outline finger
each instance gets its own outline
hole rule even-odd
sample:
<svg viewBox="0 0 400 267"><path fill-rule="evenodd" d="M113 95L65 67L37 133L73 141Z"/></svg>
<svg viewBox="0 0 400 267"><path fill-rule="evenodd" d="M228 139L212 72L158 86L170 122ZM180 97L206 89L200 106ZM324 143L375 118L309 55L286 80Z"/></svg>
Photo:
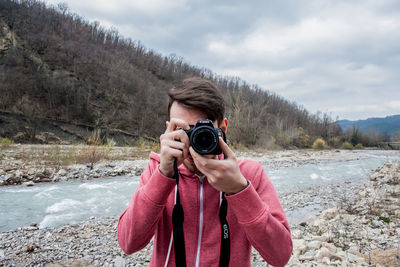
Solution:
<svg viewBox="0 0 400 267"><path fill-rule="evenodd" d="M190 141L188 136L187 133L183 130L178 130L175 137L175 140L178 140L184 144L185 144L186 149L188 149L190 145Z"/></svg>
<svg viewBox="0 0 400 267"><path fill-rule="evenodd" d="M209 175L209 171L206 166L204 159L206 159L199 154L191 147L189 147L189 151L198 170L203 174L207 176Z"/></svg>
<svg viewBox="0 0 400 267"><path fill-rule="evenodd" d="M167 139L163 139L165 140L162 140L161 145L162 147L166 147L178 150L182 153L182 158L184 159L188 157L189 150L189 146L182 142L174 140Z"/></svg>
<svg viewBox="0 0 400 267"><path fill-rule="evenodd" d="M170 132L174 131L178 128L181 128L187 130L190 128L188 124L183 120L177 118L173 118L168 122L167 123L167 127L166 132Z"/></svg>
<svg viewBox="0 0 400 267"><path fill-rule="evenodd" d="M225 158L235 158L235 154L233 152L229 147L224 141L222 137L219 137L219 145L221 149L225 156Z"/></svg>
<svg viewBox="0 0 400 267"><path fill-rule="evenodd" d="M181 142L174 140L172 140L166 139L162 141L161 145L167 147L168 147L182 151L185 149L185 144Z"/></svg>
<svg viewBox="0 0 400 267"><path fill-rule="evenodd" d="M188 136L184 130L177 130L170 132L166 132L160 136L160 141L166 140L170 140L182 142L188 148L190 144L190 142Z"/></svg>
<svg viewBox="0 0 400 267"><path fill-rule="evenodd" d="M168 155L168 157L171 161L172 162L174 157L175 159L176 157L178 165L180 165L183 161L183 152L181 150L172 148L170 147L166 147L163 152L167 155Z"/></svg>
<svg viewBox="0 0 400 267"><path fill-rule="evenodd" d="M215 159L206 158L198 153L191 147L189 149L191 156L192 156L196 166L198 167L200 171L205 170L209 171L217 169L219 164L220 164L219 160Z"/></svg>

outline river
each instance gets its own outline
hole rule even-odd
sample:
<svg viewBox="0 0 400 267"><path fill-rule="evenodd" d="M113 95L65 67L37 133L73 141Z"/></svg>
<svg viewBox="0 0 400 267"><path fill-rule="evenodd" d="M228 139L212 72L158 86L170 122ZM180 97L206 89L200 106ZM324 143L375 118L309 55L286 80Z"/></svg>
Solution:
<svg viewBox="0 0 400 267"><path fill-rule="evenodd" d="M34 222L38 224L40 228L57 226L68 223L74 223L91 217L110 216L116 216L122 213L127 206L139 182L139 176L119 176L121 177L104 178L87 181L79 181L39 184L32 187L20 186L5 186L0 188L0 231L6 231L29 225ZM300 189L304 187L345 182L362 183L367 181L371 172L388 160L395 161L400 161L400 153L380 151L359 152L364 156L360 160L341 161L333 160L332 162L302 165L269 170L268 165L264 166L271 180L279 194ZM300 216L296 215L288 215L290 222L290 216Z"/></svg>

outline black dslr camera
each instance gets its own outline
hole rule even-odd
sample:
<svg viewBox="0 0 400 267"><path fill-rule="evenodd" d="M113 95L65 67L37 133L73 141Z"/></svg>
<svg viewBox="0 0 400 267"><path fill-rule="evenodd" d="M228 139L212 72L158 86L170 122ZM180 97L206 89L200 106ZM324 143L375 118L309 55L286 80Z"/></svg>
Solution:
<svg viewBox="0 0 400 267"><path fill-rule="evenodd" d="M225 134L220 128L215 128L211 120L206 119L206 120L198 120L195 126L191 125L189 130L185 130L190 140L190 144L195 151L202 155L212 154L210 155L218 155L222 153L222 151L219 146L219 137L221 136L226 143L226 139Z"/></svg>

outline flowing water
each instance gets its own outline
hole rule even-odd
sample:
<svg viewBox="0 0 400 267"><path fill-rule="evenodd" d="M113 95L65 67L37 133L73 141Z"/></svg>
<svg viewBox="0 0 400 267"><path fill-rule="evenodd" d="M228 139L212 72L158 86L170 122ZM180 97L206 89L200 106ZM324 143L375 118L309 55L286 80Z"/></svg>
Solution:
<svg viewBox="0 0 400 267"><path fill-rule="evenodd" d="M54 227L68 223L75 223L93 216L116 216L122 213L127 206L136 188L139 184L139 176L123 176L119 177L107 178L86 181L78 181L59 183L51 183L36 185L34 187L18 186L0 187L0 231L5 231L27 226L34 222L38 223L39 227ZM267 166L264 167L278 192L296 190L300 187L307 187L315 185L332 184L345 181L356 182L364 182L368 180L368 175L387 160L400 161L400 153L368 152L360 152L368 157L358 160L305 165L296 167L287 167L269 171Z"/></svg>

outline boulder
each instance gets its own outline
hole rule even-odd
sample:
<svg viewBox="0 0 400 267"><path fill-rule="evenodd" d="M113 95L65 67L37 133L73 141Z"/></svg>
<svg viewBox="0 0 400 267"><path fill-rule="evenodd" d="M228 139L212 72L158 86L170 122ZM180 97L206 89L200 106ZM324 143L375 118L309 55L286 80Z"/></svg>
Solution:
<svg viewBox="0 0 400 267"><path fill-rule="evenodd" d="M60 169L57 174L61 176L65 176L67 173L68 172L64 169Z"/></svg>
<svg viewBox="0 0 400 267"><path fill-rule="evenodd" d="M334 218L339 214L339 210L336 208L329 208L331 209L327 209L322 212L322 217L323 217L328 220L330 220Z"/></svg>
<svg viewBox="0 0 400 267"><path fill-rule="evenodd" d="M326 248L324 247L322 247L318 252L316 255L318 262L323 262L321 261L325 258L328 258L330 260L337 260L342 261L342 258L334 253L333 253Z"/></svg>
<svg viewBox="0 0 400 267"><path fill-rule="evenodd" d="M36 184L32 181L27 181L29 182L25 182L21 185L28 186L33 186Z"/></svg>

